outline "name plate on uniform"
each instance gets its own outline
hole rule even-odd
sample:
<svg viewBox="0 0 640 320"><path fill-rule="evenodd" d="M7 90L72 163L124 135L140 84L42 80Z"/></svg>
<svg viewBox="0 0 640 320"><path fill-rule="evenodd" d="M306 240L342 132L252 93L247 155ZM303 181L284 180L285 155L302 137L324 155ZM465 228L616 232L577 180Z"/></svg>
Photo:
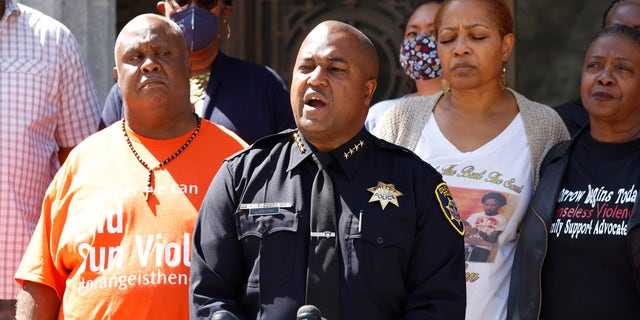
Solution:
<svg viewBox="0 0 640 320"><path fill-rule="evenodd" d="M288 208L292 207L292 202L279 202L277 203L255 203L241 204L240 207L241 210L248 210L250 216L257 215L274 215L279 214L281 208Z"/></svg>

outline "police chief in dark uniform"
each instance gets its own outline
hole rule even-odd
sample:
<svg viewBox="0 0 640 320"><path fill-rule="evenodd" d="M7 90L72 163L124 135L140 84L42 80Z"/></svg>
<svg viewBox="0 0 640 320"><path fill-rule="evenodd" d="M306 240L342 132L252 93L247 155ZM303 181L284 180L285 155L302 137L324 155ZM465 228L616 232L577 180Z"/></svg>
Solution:
<svg viewBox="0 0 640 320"><path fill-rule="evenodd" d="M464 228L450 194L439 173L408 150L376 138L362 128L377 83L378 59L374 46L364 34L349 25L335 21L325 21L314 28L302 43L293 72L291 91L292 108L298 129L270 136L258 141L250 148L227 159L214 179L202 205L194 232L191 272L190 302L192 319L209 319L216 312L240 319L295 319L299 308L304 305L315 304L326 319L463 319L465 312ZM324 184L316 190L334 189L330 200L315 203L331 203L337 231L312 230L310 219L323 219L313 209L315 177L323 171L318 168L325 168ZM326 241L336 244L332 251L338 268L333 279L326 258L319 268L311 258L323 249L308 249L315 241ZM310 274L316 274L316 281L312 286ZM321 300L319 306L310 297Z"/></svg>

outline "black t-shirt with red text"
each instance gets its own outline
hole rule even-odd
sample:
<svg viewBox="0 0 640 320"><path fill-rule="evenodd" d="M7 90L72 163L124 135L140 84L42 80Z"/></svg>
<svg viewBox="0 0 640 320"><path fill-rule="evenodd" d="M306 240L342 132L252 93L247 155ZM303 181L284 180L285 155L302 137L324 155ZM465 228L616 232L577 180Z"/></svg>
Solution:
<svg viewBox="0 0 640 320"><path fill-rule="evenodd" d="M628 223L640 186L640 140L617 144L597 142L586 132L576 142L560 193L556 199L556 208L549 228L547 253L542 272L542 306L540 319L640 319L640 289L636 285L627 240Z"/></svg>

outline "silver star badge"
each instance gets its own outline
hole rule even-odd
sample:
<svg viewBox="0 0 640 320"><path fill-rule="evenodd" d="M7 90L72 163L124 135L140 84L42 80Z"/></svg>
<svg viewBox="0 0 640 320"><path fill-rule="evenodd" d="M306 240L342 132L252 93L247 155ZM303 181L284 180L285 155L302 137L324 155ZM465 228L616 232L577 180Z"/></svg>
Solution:
<svg viewBox="0 0 640 320"><path fill-rule="evenodd" d="M386 184L382 182L378 181L376 186L366 189L373 194L369 200L369 203L379 201L383 210L384 210L389 203L393 204L397 207L399 207L398 199L396 199L404 194L395 189L395 184Z"/></svg>

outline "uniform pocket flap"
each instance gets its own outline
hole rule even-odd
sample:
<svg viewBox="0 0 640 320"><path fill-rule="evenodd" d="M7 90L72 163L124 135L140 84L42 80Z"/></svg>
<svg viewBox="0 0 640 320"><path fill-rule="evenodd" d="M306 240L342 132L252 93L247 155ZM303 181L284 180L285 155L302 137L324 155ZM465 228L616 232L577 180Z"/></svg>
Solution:
<svg viewBox="0 0 640 320"><path fill-rule="evenodd" d="M252 214L245 210L242 210L235 213L237 224L236 222L239 240L248 236L255 236L261 238L266 237L273 233L283 231L296 232L298 228L299 215L295 212L287 208L279 208L277 211L270 214L262 214L258 215Z"/></svg>

